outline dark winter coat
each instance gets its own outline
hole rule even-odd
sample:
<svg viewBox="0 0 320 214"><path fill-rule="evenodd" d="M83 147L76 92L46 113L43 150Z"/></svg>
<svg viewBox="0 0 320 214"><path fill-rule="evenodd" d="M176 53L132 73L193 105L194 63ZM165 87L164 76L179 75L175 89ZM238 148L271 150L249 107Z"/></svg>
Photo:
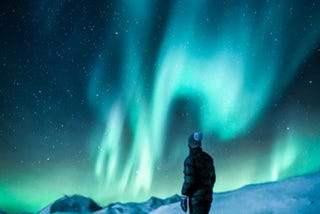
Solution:
<svg viewBox="0 0 320 214"><path fill-rule="evenodd" d="M212 157L201 149L199 146L198 148L194 148L190 149L190 154L186 159L184 163L184 181L182 189L182 194L188 196L189 196L191 204L196 204L200 202L206 201L212 203L212 195L213 191L212 190L214 186L216 179L214 164Z"/></svg>

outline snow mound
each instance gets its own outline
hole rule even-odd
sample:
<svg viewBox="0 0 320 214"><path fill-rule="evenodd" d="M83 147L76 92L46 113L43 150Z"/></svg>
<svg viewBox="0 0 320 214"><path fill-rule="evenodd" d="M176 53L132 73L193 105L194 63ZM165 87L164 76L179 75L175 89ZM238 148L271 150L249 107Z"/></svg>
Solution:
<svg viewBox="0 0 320 214"><path fill-rule="evenodd" d="M232 214L236 213L251 214L316 214L320 214L320 173L317 174L309 175L293 178L283 181L272 183L259 184L246 186L238 190L222 193L214 194L214 200L209 214ZM174 203L176 204L166 205L161 207L150 213L154 214L166 213L169 214L182 214L179 203Z"/></svg>
<svg viewBox="0 0 320 214"><path fill-rule="evenodd" d="M127 213L138 214L149 213L154 210L161 206L178 202L181 196L175 195L166 199L162 199L155 197L151 197L148 201L141 203L115 203L109 205L103 209L92 200L88 198L79 195L75 195L70 197L69 196L65 196L57 200L52 204L48 206L41 210L38 214L62 213L66 214L75 213L85 213L106 214L110 214Z"/></svg>
<svg viewBox="0 0 320 214"><path fill-rule="evenodd" d="M232 214L236 213L241 214L320 214L320 173L316 174L308 175L293 178L279 182L249 185L237 190L221 193L214 194L214 198L210 212L210 214ZM72 197L64 197L40 211L38 214L44 214L57 213L61 214L82 213L107 214L118 214L122 213L139 214L151 213L152 214L183 214L179 204L180 197L176 195L166 199L160 199L152 196L148 201L141 203L119 203L111 204L103 209L90 199L77 195ZM58 209L54 208L54 204L58 202L63 206ZM68 204L64 204L66 199Z"/></svg>
<svg viewBox="0 0 320 214"><path fill-rule="evenodd" d="M148 201L141 203L125 203L127 204L117 203L108 205L106 208L98 212L95 213L98 214L114 214L123 213L138 214L142 214L149 213L154 210L164 205L175 203L179 201L180 201L180 196L176 195L173 196L166 199L162 199L155 197L151 197Z"/></svg>

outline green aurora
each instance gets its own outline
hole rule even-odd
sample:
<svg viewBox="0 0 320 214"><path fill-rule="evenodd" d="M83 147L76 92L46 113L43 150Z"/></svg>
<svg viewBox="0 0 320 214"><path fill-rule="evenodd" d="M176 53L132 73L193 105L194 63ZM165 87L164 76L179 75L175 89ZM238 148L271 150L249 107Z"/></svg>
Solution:
<svg viewBox="0 0 320 214"><path fill-rule="evenodd" d="M39 19L34 26L24 24L32 30L39 27L39 32L34 32L31 42L35 50L22 50L19 63L12 52L1 51L2 56L6 56L8 66L0 70L8 73L8 82L29 82L28 73L34 72L33 84L21 89L17 85L1 84L1 105L5 110L1 118L0 189L0 210L11 212L31 211L36 212L65 194L82 194L91 198L103 205L113 202L143 201L152 196L167 197L181 192L183 159L188 155L187 138L195 129L204 132L203 148L213 155L218 175L215 191L219 192L234 189L248 184L280 180L288 177L320 171L320 124L319 102L315 96L317 88L309 88L319 82L319 66L313 56L319 56L320 26L320 2L284 1L208 1L204 0L166 1L129 0L92 3L82 3L73 7L72 2L60 1L55 4L48 1L35 1L34 6L8 5L6 14L12 13L13 8L19 13L24 14L22 7L31 13L29 20ZM15 50L15 38L8 38L10 33L19 35L17 31L1 33L1 38ZM28 96L23 96L21 91L35 91L41 104L34 106ZM15 64L25 63L28 55L34 56L29 67L14 69ZM73 29L73 37L67 40L63 36L63 27ZM63 58L55 58L49 53L43 56L42 49L52 52L62 51ZM21 20L8 17L6 26ZM97 33L82 32L88 26ZM304 72L309 72L311 76L297 78ZM46 67L50 74L41 78ZM98 14L104 14L106 19L96 18ZM80 18L86 10L85 22ZM51 84L44 83L55 80L53 88ZM24 115L23 121L18 120L19 115ZM88 41L86 46L77 41ZM46 116L33 113L42 111ZM78 58L81 54L85 54L84 59ZM58 38L50 44L52 37ZM9 74L16 71L18 76ZM72 57L76 62L68 62Z"/></svg>

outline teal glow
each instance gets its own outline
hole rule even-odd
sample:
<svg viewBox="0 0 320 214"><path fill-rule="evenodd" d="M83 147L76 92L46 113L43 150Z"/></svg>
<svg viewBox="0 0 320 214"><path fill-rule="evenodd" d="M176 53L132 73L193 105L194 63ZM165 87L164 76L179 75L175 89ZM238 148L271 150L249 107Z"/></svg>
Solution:
<svg viewBox="0 0 320 214"><path fill-rule="evenodd" d="M98 61L89 86L89 99L93 107L100 113L101 121L106 124L106 129L101 139L96 162L96 175L106 189L113 188L111 195L103 197L138 200L144 199L151 194L165 196L179 191L181 171L173 172L175 180L169 184L172 190L161 190L161 185L163 173L157 172L158 165L167 155L163 153L164 147L174 142L166 142L166 132L174 103L181 98L197 100L197 109L199 113L199 128L206 136L217 135L222 143L244 136L255 124L263 112L274 98L274 91L282 92L294 76L298 68L311 51L312 47L320 36L320 15L316 14L317 25L305 26L303 22L295 22L296 16L291 16L287 10L291 1L284 1L278 4L265 4L263 9L251 7L247 4L240 4L216 15L220 18L215 21L215 15L206 14L208 1L189 1L183 4L175 2L170 14L169 22L165 32L155 64L153 86L151 93L144 78L150 71L144 67L144 61L148 47L146 43L150 35L151 23L144 19L153 13L138 9L155 6L142 0L138 7L130 3L125 7L129 15L128 20L136 20L126 30L121 32L119 38L123 43L123 64L119 65L123 78L115 88L111 89L106 82L113 80L106 77L101 78L101 74L113 70L108 65L109 58L105 55L104 62ZM293 170L281 176L297 160L301 147L297 146L296 136L288 136L275 144L271 157L271 177L261 173L257 176L254 169L259 167L258 156L254 154L246 161L247 154L230 160L243 163L244 170L237 181L218 182L216 189L220 191L239 187L246 184L278 179L295 174ZM133 136L130 142L123 143L124 127L125 122L129 122ZM223 169L220 176L233 178L236 173L233 169ZM181 148L175 147L178 161L182 162ZM132 144L130 151L124 152L126 143ZM124 162L120 163L119 158L122 154L126 156ZM185 142L186 136L180 137L178 141ZM299 32L300 27L306 28L303 32ZM301 35L293 38L291 34ZM217 12L217 8L211 8Z"/></svg>
<svg viewBox="0 0 320 214"><path fill-rule="evenodd" d="M74 164L70 164L64 163L66 168L61 169L62 163L50 163L46 168L36 167L30 174L30 169L20 168L16 167L14 169L19 171L6 172L5 181L2 177L0 180L0 209L16 213L27 210L29 212L36 212L40 210L64 195L72 195L76 193L80 193L84 195L89 195L93 198L96 192L92 187L88 185L88 174L89 168L82 170L77 170Z"/></svg>
<svg viewBox="0 0 320 214"><path fill-rule="evenodd" d="M316 135L305 129L306 125L304 127L300 127L297 124L296 126L298 130L288 130L287 136L281 137L274 147L274 150L272 154L272 162L271 166L272 174L271 180L275 181L289 177L293 174L302 175L311 172L317 171L320 169L319 164L320 158L318 154L320 153L319 142L320 138L319 135Z"/></svg>
<svg viewBox="0 0 320 214"><path fill-rule="evenodd" d="M1 75L5 78L0 78L0 209L9 212L35 212L66 194L81 194L91 198L103 206L116 202L142 202L153 196L164 198L180 192L183 179L183 162L188 153L187 138L194 130L202 130L204 138L202 147L214 157L218 176L215 192L231 190L249 184L280 180L288 177L320 171L319 147L320 133L319 101L320 5L319 1L283 0L279 1L237 0L212 1L205 0L165 1L134 0L118 1L62 1L36 0L31 3L21 4L14 1L4 1L1 26L4 30L0 36L3 48L0 57Z"/></svg>

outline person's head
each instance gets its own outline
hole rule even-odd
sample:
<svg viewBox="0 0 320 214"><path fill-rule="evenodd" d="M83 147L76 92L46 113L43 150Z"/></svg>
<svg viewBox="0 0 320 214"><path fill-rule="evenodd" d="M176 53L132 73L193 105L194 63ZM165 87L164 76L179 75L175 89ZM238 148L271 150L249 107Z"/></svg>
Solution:
<svg viewBox="0 0 320 214"><path fill-rule="evenodd" d="M190 149L195 148L199 148L201 147L202 133L200 132L194 132L193 134L189 136L188 143L188 145Z"/></svg>

